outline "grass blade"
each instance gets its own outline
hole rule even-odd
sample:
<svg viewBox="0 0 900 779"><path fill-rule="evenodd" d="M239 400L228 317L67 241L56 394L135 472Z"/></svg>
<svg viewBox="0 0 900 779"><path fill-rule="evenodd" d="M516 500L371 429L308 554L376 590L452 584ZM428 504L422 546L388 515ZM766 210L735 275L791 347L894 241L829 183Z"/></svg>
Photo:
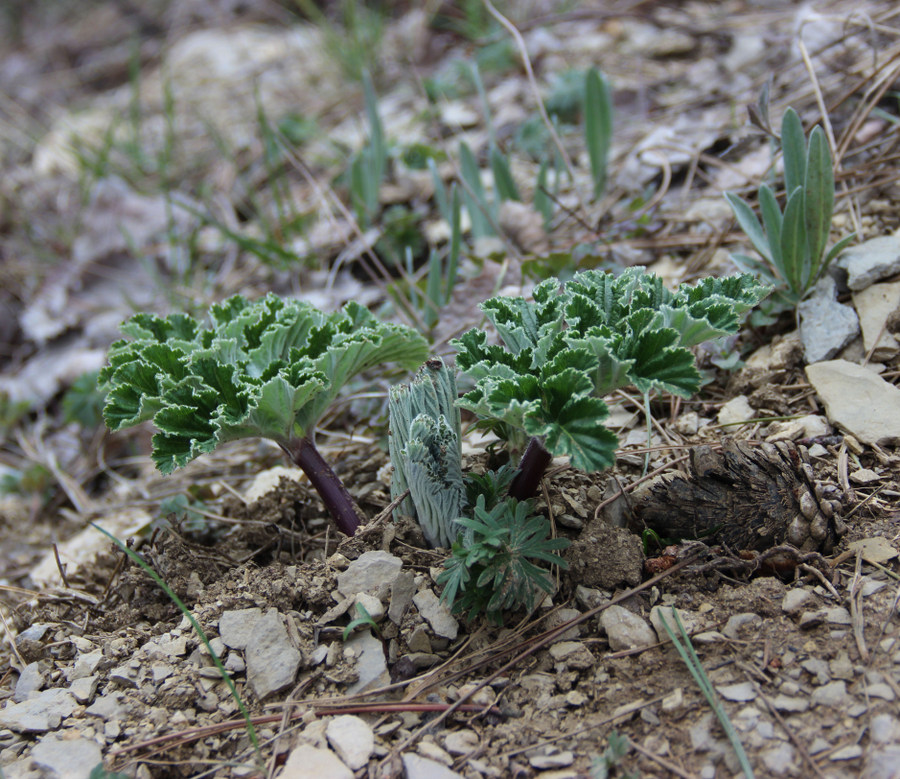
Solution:
<svg viewBox="0 0 900 779"><path fill-rule="evenodd" d="M464 184L464 195L468 212L470 216L472 236L477 239L495 234L488 216L490 212L483 185L481 181L479 168L473 153L466 143L462 142L460 146L460 163L461 177Z"/></svg>
<svg viewBox="0 0 900 779"><path fill-rule="evenodd" d="M511 173L508 161L498 148L492 147L490 155L490 161L494 179L494 185L500 203L506 200L522 201L519 192Z"/></svg>
<svg viewBox="0 0 900 779"><path fill-rule="evenodd" d="M850 243L856 236L856 233L851 233L837 242L828 253L825 258L823 265L823 271L827 269L833 259L837 257Z"/></svg>
<svg viewBox="0 0 900 779"><path fill-rule="evenodd" d="M545 159L540 166L537 178L533 200L534 208L542 215L544 229L549 232L553 214L553 202L547 191L547 180L548 164Z"/></svg>
<svg viewBox="0 0 900 779"><path fill-rule="evenodd" d="M459 187L454 183L451 188L450 220L451 236L448 258L444 302L449 303L455 286L458 270L462 241L461 212L461 204Z"/></svg>
<svg viewBox="0 0 900 779"><path fill-rule="evenodd" d="M717 696L711 682L706 674L680 619L677 609L671 608L670 613L674 620L678 629L678 636L668 624L661 608L659 613L660 619L674 646L721 724L734 751L746 779L753 779L754 774L746 753L735 730Z"/></svg>
<svg viewBox="0 0 900 779"><path fill-rule="evenodd" d="M585 138L589 156L592 175L594 182L594 196L599 197L606 187L608 158L612 135L612 99L608 82L596 68L590 68L587 73L585 83Z"/></svg>
<svg viewBox="0 0 900 779"><path fill-rule="evenodd" d="M426 282L423 316L423 321L427 329L431 330L438 321L439 313L442 304L441 273L441 261L440 256L436 250L432 249L429 257L428 270Z"/></svg>
<svg viewBox="0 0 900 779"><path fill-rule="evenodd" d="M490 108L480 71L477 63L472 63L470 67L470 74L480 100L484 117L485 125L488 131L488 140L489 144L493 149L496 141Z"/></svg>
<svg viewBox="0 0 900 779"><path fill-rule="evenodd" d="M223 680L228 687L245 720L248 735L257 754L260 755L260 747L254 725L250 716L231 679L217 654L213 649L205 633L188 608L157 573L136 553L108 531L95 523L90 523L94 528L104 535L135 563L148 574L175 604L190 623L206 647Z"/></svg>
<svg viewBox="0 0 900 779"><path fill-rule="evenodd" d="M378 105L377 98L371 78L366 69L363 73L363 83L365 108L369 126L370 137L369 144L373 151L372 166L373 177L380 183L386 169L387 153L383 128L378 112Z"/></svg>
<svg viewBox="0 0 900 779"><path fill-rule="evenodd" d="M434 199L441 216L449 223L451 222L450 209L450 204L444 184L434 159L429 157L426 164L432 176L434 191Z"/></svg>

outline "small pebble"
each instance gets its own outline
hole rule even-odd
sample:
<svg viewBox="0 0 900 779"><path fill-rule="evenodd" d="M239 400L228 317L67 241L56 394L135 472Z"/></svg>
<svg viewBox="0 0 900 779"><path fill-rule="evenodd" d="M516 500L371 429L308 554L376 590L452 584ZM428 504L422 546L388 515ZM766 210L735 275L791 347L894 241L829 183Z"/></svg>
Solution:
<svg viewBox="0 0 900 779"><path fill-rule="evenodd" d="M844 681L833 681L814 690L811 696L812 703L816 705L825 705L835 707L842 705L846 702L847 697L846 685Z"/></svg>
<svg viewBox="0 0 900 779"><path fill-rule="evenodd" d="M568 750L552 754L536 755L529 758L529 762L532 767L538 770L542 770L552 768L564 768L570 766L574 761L574 754Z"/></svg>
<svg viewBox="0 0 900 779"><path fill-rule="evenodd" d="M856 759L862 756L863 752L862 747L857 744L852 744L837 750L830 755L830 760L835 762L839 761L852 760Z"/></svg>
<svg viewBox="0 0 900 779"><path fill-rule="evenodd" d="M755 699L757 694L750 681L734 684L715 687L720 695L726 700L734 702L747 702Z"/></svg>
<svg viewBox="0 0 900 779"><path fill-rule="evenodd" d="M813 604L814 599L812 593L806 589L797 587L788 591L782 602L782 610L786 613L793 616L798 614Z"/></svg>
<svg viewBox="0 0 900 779"><path fill-rule="evenodd" d="M867 694L871 697L878 698L888 701L894 701L896 696L894 691L887 683L878 683L869 685L866 689Z"/></svg>

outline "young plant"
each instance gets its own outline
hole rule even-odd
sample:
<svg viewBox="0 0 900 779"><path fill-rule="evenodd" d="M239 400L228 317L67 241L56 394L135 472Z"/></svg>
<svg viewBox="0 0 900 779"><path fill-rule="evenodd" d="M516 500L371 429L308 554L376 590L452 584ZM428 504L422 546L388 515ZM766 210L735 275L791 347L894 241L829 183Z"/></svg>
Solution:
<svg viewBox="0 0 900 779"><path fill-rule="evenodd" d="M460 518L455 521L464 529L458 540L453 543L451 553L436 581L445 586L441 598L451 604L453 613L468 612L467 617L471 619L483 611L492 622L499 623L502 612L523 607L529 611L534 608L537 589L552 594L553 586L548 572L537 565L536 560L565 568L568 564L555 553L569 545L568 540L547 538L549 523L544 517L532 514L532 502L506 498L490 506L483 495L478 495L472 518Z"/></svg>
<svg viewBox="0 0 900 779"><path fill-rule="evenodd" d="M755 306L770 291L748 274L718 279L706 278L695 286L683 285L674 293L666 289L659 278L641 268L629 268L617 277L595 269L578 273L563 287L553 278L536 285L532 300L498 295L480 306L498 333L501 344L489 343L485 329L471 329L453 344L458 349L457 366L475 379L475 387L460 400L460 406L475 413L480 423L519 450L529 442L509 495L521 500L533 496L552 456L568 454L574 467L588 471L602 470L613 464L617 437L602 424L608 415L603 396L631 384L644 394L656 390L689 397L700 388L701 378L690 347L737 331L741 314Z"/></svg>
<svg viewBox="0 0 900 779"><path fill-rule="evenodd" d="M800 119L792 108L788 108L783 117L781 128L781 142L783 155L786 202L783 213L771 188L766 183L759 186L758 197L762 219L762 225L748 203L733 193L725 194L739 224L756 250L762 256L762 261L743 255L734 255L733 260L742 269L753 273L766 283L775 287L772 303L782 310L793 308L802 300L827 270L831 262L853 240L854 234L846 236L826 252L834 205L834 176L831 156L824 131L818 126L813 128L807 144Z"/></svg>
<svg viewBox="0 0 900 779"><path fill-rule="evenodd" d="M99 383L108 394L103 416L112 432L151 419L159 431L153 436L153 459L160 471L167 474L226 441L249 437L264 437L275 441L295 464L302 468L321 496L340 531L352 536L361 520L349 493L314 445L315 426L349 380L364 370L388 361L410 368L422 363L428 353L425 339L407 326L381 323L368 310L352 301L339 311L327 315L309 304L271 295L252 303L238 295L211 307L209 326L203 327L184 313L161 318L147 313L137 314L122 325L122 332L132 340L119 340L110 347L108 365L100 372Z"/></svg>
<svg viewBox="0 0 900 779"><path fill-rule="evenodd" d="M428 361L409 385L400 385L391 389L389 399L390 434L389 449L394 471L391 483L391 495L394 500L409 489L409 495L394 513L416 517L430 546L449 547L459 532L457 518L461 516L466 504L466 496L461 467L461 422L454 371L446 367L440 357Z"/></svg>
<svg viewBox="0 0 900 779"><path fill-rule="evenodd" d="M585 138L594 185L594 197L600 197L606 186L608 160L612 137L613 108L611 92L608 81L596 68L592 68L586 73L585 84Z"/></svg>
<svg viewBox="0 0 900 779"><path fill-rule="evenodd" d="M362 75L366 113L369 125L370 136L367 142L351 162L349 173L349 186L351 203L356 214L358 223L364 228L369 227L377 215L380 207L379 193L387 168L387 146L382 125L378 111L378 103L370 76L364 71Z"/></svg>

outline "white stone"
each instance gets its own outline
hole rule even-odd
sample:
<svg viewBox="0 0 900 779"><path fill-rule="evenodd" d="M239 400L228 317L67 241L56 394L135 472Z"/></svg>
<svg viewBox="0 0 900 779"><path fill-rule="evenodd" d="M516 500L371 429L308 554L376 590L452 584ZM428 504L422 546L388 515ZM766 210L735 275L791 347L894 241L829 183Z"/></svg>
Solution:
<svg viewBox="0 0 900 779"><path fill-rule="evenodd" d="M360 592L379 594L382 590L386 593L390 591L391 584L400 572L402 567L402 561L390 553L380 550L366 552L349 564L348 569L337 576L338 591L346 597L356 596Z"/></svg>
<svg viewBox="0 0 900 779"><path fill-rule="evenodd" d="M873 741L880 744L886 744L896 740L900 734L900 724L896 718L890 713L880 713L871 718L870 725L870 736Z"/></svg>
<svg viewBox="0 0 900 779"><path fill-rule="evenodd" d="M837 750L830 755L830 760L837 761L853 760L862 756L863 752L862 747L857 744L851 744Z"/></svg>
<svg viewBox="0 0 900 779"><path fill-rule="evenodd" d="M102 762L101 746L96 742L88 738L61 739L54 736L47 736L35 745L31 752L31 758L36 765L43 770L43 776L52 777L56 779L88 779L93 768Z"/></svg>
<svg viewBox="0 0 900 779"><path fill-rule="evenodd" d="M277 488L282 478L300 482L306 479L304 472L299 468L278 465L260 472L256 475L244 494L244 500L248 503L253 503Z"/></svg>
<svg viewBox="0 0 900 779"><path fill-rule="evenodd" d="M757 614L753 612L741 612L743 613L734 614L730 616L722 630L725 636L733 640L739 639L740 631L748 625L755 625L761 622L761 617Z"/></svg>
<svg viewBox="0 0 900 779"><path fill-rule="evenodd" d="M291 753L277 778L282 779L309 779L313 777L317 779L353 779L353 772L345 765L339 759L335 754L326 749L322 749L306 744L302 744L291 751Z"/></svg>
<svg viewBox="0 0 900 779"><path fill-rule="evenodd" d="M354 771L359 769L367 764L375 746L374 732L367 722L356 716L350 715L340 715L330 719L327 725L326 734L329 743L344 763Z"/></svg>
<svg viewBox="0 0 900 779"><path fill-rule="evenodd" d="M96 693L100 679L99 675L88 677L83 677L72 682L69 686L69 691L79 703L85 704L90 703Z"/></svg>
<svg viewBox="0 0 900 779"><path fill-rule="evenodd" d="M356 605L361 605L374 622L378 622L382 620L385 614L385 609L384 605L380 599L372 595L365 593L358 593L356 596ZM354 616L361 616L355 613Z"/></svg>
<svg viewBox="0 0 900 779"><path fill-rule="evenodd" d="M745 395L739 395L726 402L721 408L717 416L717 420L720 425L731 425L748 421L756 415L756 411L751 407L747 398Z"/></svg>
<svg viewBox="0 0 900 779"><path fill-rule="evenodd" d="M220 638L230 648L244 650L248 681L258 698L262 699L292 684L303 656L292 643L277 609L271 608L264 615L259 608L225 611L219 619Z"/></svg>
<svg viewBox="0 0 900 779"><path fill-rule="evenodd" d="M359 678L347 690L348 696L385 683L389 680L382 642L367 629L354 634L345 642L344 649L352 651L356 656L356 670Z"/></svg>
<svg viewBox="0 0 900 779"><path fill-rule="evenodd" d="M794 775L797 769L794 763L795 750L791 744L783 742L763 751L760 756L770 775L775 776L781 776L787 774Z"/></svg>
<svg viewBox="0 0 900 779"><path fill-rule="evenodd" d="M458 636L459 623L453 616L447 604L440 601L433 591L428 588L417 593L413 598L413 602L421 615L429 624L436 635L453 640Z"/></svg>
<svg viewBox="0 0 900 779"><path fill-rule="evenodd" d="M808 710L810 704L808 699L779 694L772 700L772 704L775 709L779 711L790 712L802 712Z"/></svg>
<svg viewBox="0 0 900 779"><path fill-rule="evenodd" d="M860 327L857 315L852 307L838 302L836 284L833 278L825 275L815 286L812 294L797 306L801 322L800 331L806 361L811 364L834 357L858 335Z"/></svg>
<svg viewBox="0 0 900 779"><path fill-rule="evenodd" d="M822 415L811 414L795 419L773 422L768 426L765 441L774 442L786 440L796 440L802 438L813 438L831 434L831 427Z"/></svg>
<svg viewBox="0 0 900 779"><path fill-rule="evenodd" d="M784 597L782 603L782 610L786 613L792 616L798 615L804 610L810 608L813 604L813 596L811 592L801 587L795 587L788 591Z"/></svg>
<svg viewBox="0 0 900 779"><path fill-rule="evenodd" d="M836 265L847 270L849 288L854 291L861 290L882 279L887 278L900 271L900 234L896 233L891 235L874 238L844 250L836 261Z"/></svg>
<svg viewBox="0 0 900 779"><path fill-rule="evenodd" d="M832 607L825 610L825 619L829 624L848 625L852 624L852 619L849 611L844 607Z"/></svg>
<svg viewBox="0 0 900 779"><path fill-rule="evenodd" d="M570 766L574 761L574 754L570 751L565 751L555 752L551 754L535 755L529 758L529 762L532 767L539 770L554 768L564 768Z"/></svg>
<svg viewBox="0 0 900 779"><path fill-rule="evenodd" d="M869 696L873 698L879 698L888 701L894 701L896 696L892 688L887 683L876 683L867 686L866 691Z"/></svg>
<svg viewBox="0 0 900 779"><path fill-rule="evenodd" d="M645 620L622 606L614 605L602 612L600 620L601 625L606 632L611 651L643 649L654 645L657 641L656 633Z"/></svg>
<svg viewBox="0 0 900 779"><path fill-rule="evenodd" d="M900 282L874 284L853 294L853 302L859 317L866 353L871 355L871 360L880 362L892 358L900 349L896 340L885 327L888 317L900 307Z"/></svg>
<svg viewBox="0 0 900 779"><path fill-rule="evenodd" d="M758 695L750 682L741 682L736 684L717 686L716 689L722 697L726 700L734 702L745 702L754 700Z"/></svg>
<svg viewBox="0 0 900 779"><path fill-rule="evenodd" d="M590 651L583 643L575 641L564 641L552 644L549 648L549 652L554 661L564 664L567 668L580 670L592 667L595 663L595 659Z"/></svg>
<svg viewBox="0 0 900 779"><path fill-rule="evenodd" d="M37 662L32 662L27 665L22 670L15 686L13 697L13 701L18 703L28 699L38 692L43 687L44 681L44 673L41 663Z"/></svg>
<svg viewBox="0 0 900 779"><path fill-rule="evenodd" d="M478 748L480 742L478 734L471 730L467 729L449 732L444 740L444 747L449 754L458 756L468 754Z"/></svg>
<svg viewBox="0 0 900 779"><path fill-rule="evenodd" d="M834 360L807 366L806 375L825 407L829 421L850 433L861 442L891 445L900 440L900 390L876 374L859 365L842 360Z"/></svg>
<svg viewBox="0 0 900 779"><path fill-rule="evenodd" d="M841 680L831 682L816 689L812 693L811 700L814 705L825 705L835 707L843 706L848 699L845 682Z"/></svg>
<svg viewBox="0 0 900 779"><path fill-rule="evenodd" d="M401 757L405 773L405 779L464 779L461 775L436 761L415 753L403 753Z"/></svg>
<svg viewBox="0 0 900 779"><path fill-rule="evenodd" d="M8 703L0 712L0 727L23 733L34 732L44 732L58 728L62 720L72 714L78 706L75 699L67 690L52 688L37 693L22 703Z"/></svg>
<svg viewBox="0 0 900 779"><path fill-rule="evenodd" d="M684 703L683 689L681 687L677 687L661 701L661 707L663 711L671 712L680 709Z"/></svg>
<svg viewBox="0 0 900 779"><path fill-rule="evenodd" d="M849 473L849 480L855 484L865 485L880 481L882 477L877 473L871 469L865 468L861 468Z"/></svg>
<svg viewBox="0 0 900 779"><path fill-rule="evenodd" d="M420 755L439 764L447 766L451 766L453 762L453 758L443 749L435 743L428 741L420 741L416 748Z"/></svg>
<svg viewBox="0 0 900 779"><path fill-rule="evenodd" d="M649 617L651 623L657 635L659 643L666 643L670 641L670 637L663 624L663 619L677 637L680 633L673 612L677 612L678 617L688 634L694 633L698 626L698 618L689 612L670 606L657 606L652 607Z"/></svg>

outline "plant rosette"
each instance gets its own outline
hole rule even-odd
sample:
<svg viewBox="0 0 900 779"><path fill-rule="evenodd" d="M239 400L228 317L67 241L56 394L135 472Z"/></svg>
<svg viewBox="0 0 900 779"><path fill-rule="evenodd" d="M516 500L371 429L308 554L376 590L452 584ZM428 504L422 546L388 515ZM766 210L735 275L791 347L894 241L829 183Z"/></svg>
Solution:
<svg viewBox="0 0 900 779"><path fill-rule="evenodd" d="M351 536L362 521L349 493L314 444L315 426L350 379L366 370L390 361L412 370L428 356L426 339L407 326L382 322L355 301L328 315L307 303L269 295L255 303L237 295L211 307L209 326L203 327L189 315L177 313L164 318L148 313L136 314L120 327L127 337L110 346L107 365L100 373L99 384L108 392L103 416L113 432L151 419L158 432L152 437L152 458L161 472L167 474L227 441L250 437L271 438L307 474L341 531Z"/></svg>
<svg viewBox="0 0 900 779"><path fill-rule="evenodd" d="M618 438L604 424L609 412L602 396L632 384L641 394L657 391L689 397L698 391L702 380L690 347L737 332L743 314L758 304L770 290L749 274L705 279L694 285L683 284L674 292L665 288L661 279L641 268L629 268L618 276L594 269L579 273L563 286L554 278L536 285L531 298L497 296L480 305L498 334L500 343L490 343L486 330L473 328L453 343L458 351L456 366L473 378L476 386L462 397L459 405L477 415L479 423L519 450L528 445L509 495L522 500L533 495L552 456L568 455L574 467L587 471L600 471L612 465Z"/></svg>

